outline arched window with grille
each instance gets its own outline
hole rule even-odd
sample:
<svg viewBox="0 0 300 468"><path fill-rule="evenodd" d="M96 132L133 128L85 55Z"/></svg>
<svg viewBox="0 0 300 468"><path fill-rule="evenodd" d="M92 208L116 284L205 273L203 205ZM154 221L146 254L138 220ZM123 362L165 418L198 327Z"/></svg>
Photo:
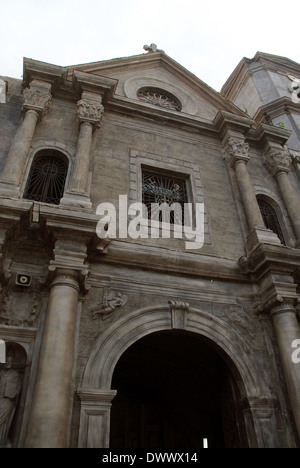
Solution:
<svg viewBox="0 0 300 468"><path fill-rule="evenodd" d="M24 194L24 198L35 201L58 205L63 196L68 168L68 163L65 156L58 151L52 150L46 151L46 150L39 153L34 160L30 171L26 187Z"/></svg>
<svg viewBox="0 0 300 468"><path fill-rule="evenodd" d="M264 200L260 198L257 199L262 216L264 222L266 227L267 228L273 231L278 237L283 245L287 245L286 244L282 230L279 221L277 214L275 210L269 203Z"/></svg>

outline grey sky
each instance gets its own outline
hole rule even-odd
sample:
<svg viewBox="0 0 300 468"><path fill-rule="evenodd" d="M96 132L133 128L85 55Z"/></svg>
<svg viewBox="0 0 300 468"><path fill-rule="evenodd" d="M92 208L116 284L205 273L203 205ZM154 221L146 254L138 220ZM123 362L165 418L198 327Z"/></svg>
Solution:
<svg viewBox="0 0 300 468"><path fill-rule="evenodd" d="M0 75L22 78L23 56L63 66L85 63L145 53L142 45L154 42L171 57L208 84L218 91L236 66L243 57L252 58L257 51L285 56L299 63L299 37L295 36L299 28L299 20L295 2L284 2L277 0L252 0L248 2L233 0L154 0L148 1L132 0L0 0L0 36L1 42L0 65Z"/></svg>

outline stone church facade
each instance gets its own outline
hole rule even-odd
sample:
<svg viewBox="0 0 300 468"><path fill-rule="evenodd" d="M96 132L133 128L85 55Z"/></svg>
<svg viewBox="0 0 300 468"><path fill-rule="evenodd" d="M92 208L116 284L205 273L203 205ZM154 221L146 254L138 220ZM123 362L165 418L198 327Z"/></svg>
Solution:
<svg viewBox="0 0 300 468"><path fill-rule="evenodd" d="M299 319L300 279L300 65L286 58L261 53L241 61L218 94L162 51L152 49L141 55L68 67L64 67L25 58L23 80L0 76L0 282L0 339L5 342L7 366L0 366L0 443L1 447L158 448L201 448L206 438L210 447L245 448L300 447L300 340ZM164 205L157 214L137 208ZM172 209L174 202L181 213L179 221ZM176 231L183 223L187 231Z"/></svg>

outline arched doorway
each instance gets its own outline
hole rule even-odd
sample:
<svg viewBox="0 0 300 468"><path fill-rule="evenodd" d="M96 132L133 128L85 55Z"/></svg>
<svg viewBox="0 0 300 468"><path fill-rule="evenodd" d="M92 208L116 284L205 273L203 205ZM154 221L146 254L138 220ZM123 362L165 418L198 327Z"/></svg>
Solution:
<svg viewBox="0 0 300 468"><path fill-rule="evenodd" d="M118 389L116 380L112 382L117 373L118 365L131 347L145 339L158 333L175 334L188 334L209 347L211 353L215 353L220 357L221 366L225 373L224 390L220 395L230 395L224 400L228 406L222 412L223 433L226 447L237 446L235 428L238 427L241 447L278 447L280 436L277 425L278 418L277 401L272 397L264 369L249 343L249 335L243 335L239 326L225 317L218 317L200 309L186 307L174 309L168 304L154 304L122 315L101 333L95 343L86 365L81 386L76 390L80 401L80 420L78 442L79 448L108 448L113 441L111 437L111 413L116 405ZM189 382L183 401L177 401L177 408L185 408L190 399L189 390L194 386ZM202 354L198 347L192 354ZM231 412L234 407L237 413ZM159 360L165 357L160 355Z"/></svg>
<svg viewBox="0 0 300 468"><path fill-rule="evenodd" d="M239 412L238 391L229 369L220 355L211 345L210 341L194 333L176 330L151 333L142 338L129 347L120 358L114 370L111 388L117 390L117 395L113 401L111 415L110 448L202 448L204 439L208 439L208 446L213 448L234 447L241 447L246 445Z"/></svg>

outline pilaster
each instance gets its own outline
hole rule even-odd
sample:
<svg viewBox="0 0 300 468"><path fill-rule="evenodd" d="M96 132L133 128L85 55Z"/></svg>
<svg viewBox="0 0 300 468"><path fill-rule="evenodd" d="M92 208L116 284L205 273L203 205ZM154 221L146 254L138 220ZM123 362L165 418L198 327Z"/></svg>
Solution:
<svg viewBox="0 0 300 468"><path fill-rule="evenodd" d="M110 426L110 421L111 403L117 392L113 390L103 391L97 389L93 390L87 390L80 388L77 393L81 401L81 407L80 424L78 448L109 448Z"/></svg>

